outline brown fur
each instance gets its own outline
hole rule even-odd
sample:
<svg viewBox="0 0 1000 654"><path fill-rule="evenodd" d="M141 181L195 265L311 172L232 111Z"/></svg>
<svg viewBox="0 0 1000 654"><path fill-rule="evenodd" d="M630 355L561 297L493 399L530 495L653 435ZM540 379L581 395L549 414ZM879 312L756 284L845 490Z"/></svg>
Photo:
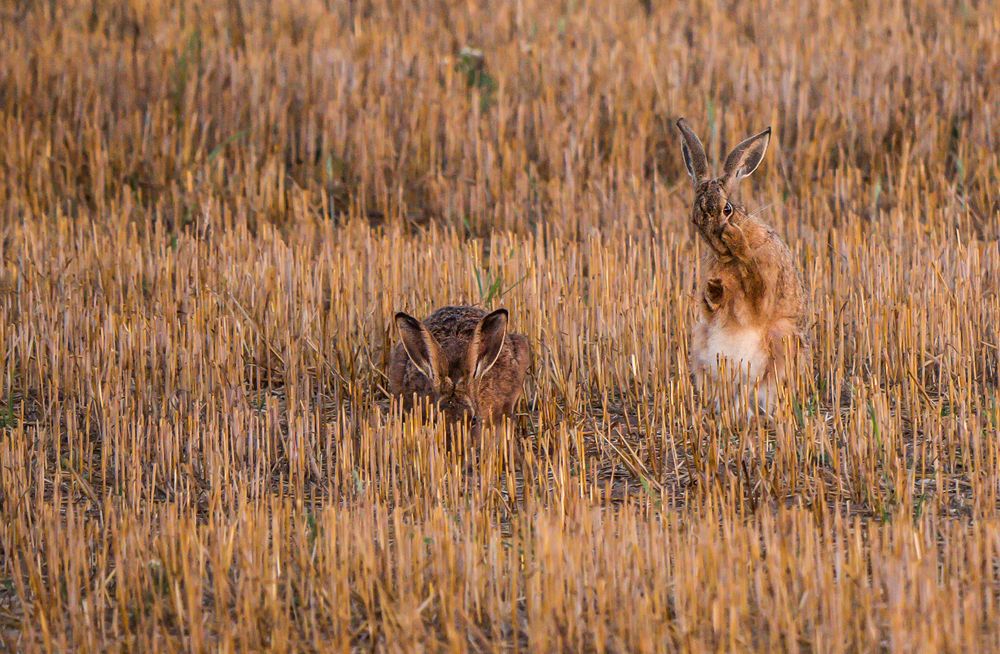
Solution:
<svg viewBox="0 0 1000 654"><path fill-rule="evenodd" d="M776 385L790 373L789 353L794 356L805 342L805 294L801 278L789 249L774 230L733 202L731 195L738 181L753 172L763 157L770 134L770 128L739 144L727 158L723 176L708 179L707 159L700 142L682 119L677 124L684 138L683 150L686 165L694 181L695 195L691 219L710 250L706 253L704 284L701 294L700 319L693 329L691 343L691 362L696 381L703 390L708 390L710 382L719 380L724 365L731 380L738 384L760 384L756 403L767 410L773 405Z"/></svg>
<svg viewBox="0 0 1000 654"><path fill-rule="evenodd" d="M397 314L397 321L403 341L393 349L389 369L390 391L401 398L407 411L413 408L414 399L426 399L436 404L451 425L469 419L476 434L483 425L495 424L504 416L511 416L516 402L520 397L530 358L528 341L525 335L506 333L507 313L501 310L488 314L480 308L469 306L447 306L438 309L421 323L403 314ZM408 333L418 328L423 339L430 337L429 362L433 368L428 376L413 358L420 359L420 353L408 352L406 345Z"/></svg>

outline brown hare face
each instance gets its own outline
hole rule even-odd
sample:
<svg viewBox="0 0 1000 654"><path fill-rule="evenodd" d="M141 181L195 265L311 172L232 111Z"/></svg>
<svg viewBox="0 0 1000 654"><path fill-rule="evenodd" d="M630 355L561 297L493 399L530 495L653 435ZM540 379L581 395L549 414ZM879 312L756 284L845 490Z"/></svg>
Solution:
<svg viewBox="0 0 1000 654"><path fill-rule="evenodd" d="M488 314L480 308L464 306L440 308L422 322L404 313L396 313L395 320L402 341L393 353L389 374L392 393L403 398L405 408L412 408L414 398L432 402L451 427L464 422L472 426L475 434L483 426L511 413L514 403L520 394L529 358L527 339L520 334L507 334L508 312L503 308Z"/></svg>
<svg viewBox="0 0 1000 654"><path fill-rule="evenodd" d="M713 179L702 182L696 192L696 196L692 211L691 219L695 227L712 249L719 254L726 254L726 249L722 241L722 234L726 226L737 210L729 200L724 188L718 180Z"/></svg>

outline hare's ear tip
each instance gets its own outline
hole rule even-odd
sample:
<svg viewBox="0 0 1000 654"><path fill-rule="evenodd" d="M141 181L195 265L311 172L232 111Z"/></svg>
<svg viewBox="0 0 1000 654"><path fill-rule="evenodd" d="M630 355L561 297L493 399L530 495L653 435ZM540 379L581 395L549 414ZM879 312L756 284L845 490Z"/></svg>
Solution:
<svg viewBox="0 0 1000 654"><path fill-rule="evenodd" d="M678 128L683 128L686 124L686 119L683 117L678 117L675 124L676 124Z"/></svg>
<svg viewBox="0 0 1000 654"><path fill-rule="evenodd" d="M769 136L770 136L772 132L772 128L771 126L767 126L763 133Z"/></svg>

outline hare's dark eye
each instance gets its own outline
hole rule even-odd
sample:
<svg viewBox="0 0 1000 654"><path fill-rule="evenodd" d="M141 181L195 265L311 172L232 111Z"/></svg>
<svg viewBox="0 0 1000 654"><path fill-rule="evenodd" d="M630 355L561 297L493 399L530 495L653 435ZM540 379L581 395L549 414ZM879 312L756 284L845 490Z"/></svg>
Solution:
<svg viewBox="0 0 1000 654"><path fill-rule="evenodd" d="M731 204L732 203L727 202L724 207L723 210L723 214L727 217L731 216L733 212L733 208Z"/></svg>

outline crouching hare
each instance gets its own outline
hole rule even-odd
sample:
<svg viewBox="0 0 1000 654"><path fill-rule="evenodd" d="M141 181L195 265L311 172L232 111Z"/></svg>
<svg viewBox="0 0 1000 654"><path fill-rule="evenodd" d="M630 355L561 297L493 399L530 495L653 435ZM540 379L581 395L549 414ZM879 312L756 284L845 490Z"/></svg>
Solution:
<svg viewBox="0 0 1000 654"><path fill-rule="evenodd" d="M426 399L435 404L451 426L466 421L472 426L472 437L478 439L483 426L499 422L503 416L511 416L515 403L520 397L530 357L528 341L524 335L507 333L508 311L500 309L487 314L484 310L469 306L447 306L438 309L422 322L402 312L396 314L395 321L402 339L392 352L389 370L390 391L401 397L406 411L413 408L414 399Z"/></svg>
<svg viewBox="0 0 1000 654"><path fill-rule="evenodd" d="M692 332L690 358L695 381L703 393L730 385L736 398L749 397L748 413L753 414L760 410L770 413L775 403L777 386L789 373L806 341L804 333L805 295L801 278L788 248L775 231L733 201L732 196L739 181L754 172L763 158L770 138L770 128L742 142L726 157L722 177L710 178L707 158L702 144L683 118L676 123L683 137L682 152L687 170L693 180L695 195L691 219L708 247L703 273L704 284L701 290L700 317Z"/></svg>

